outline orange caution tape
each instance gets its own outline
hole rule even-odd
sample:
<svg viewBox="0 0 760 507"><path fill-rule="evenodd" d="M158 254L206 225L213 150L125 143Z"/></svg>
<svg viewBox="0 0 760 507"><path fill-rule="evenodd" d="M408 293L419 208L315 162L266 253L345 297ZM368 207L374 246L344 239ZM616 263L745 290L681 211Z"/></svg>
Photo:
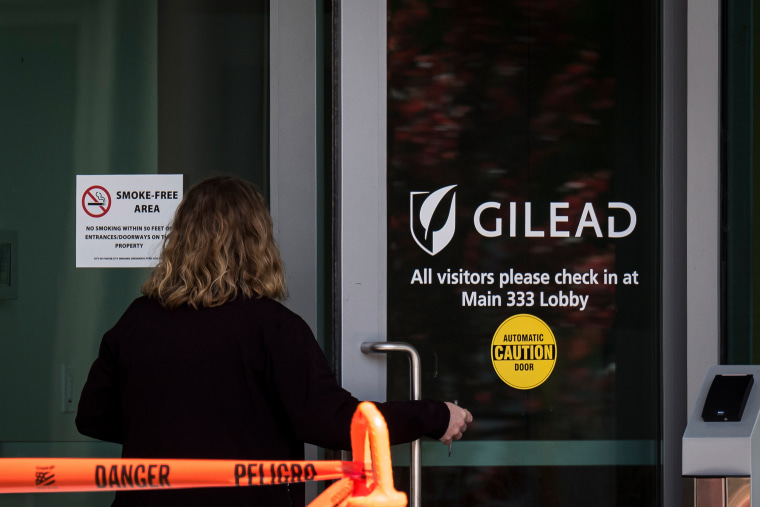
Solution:
<svg viewBox="0 0 760 507"><path fill-rule="evenodd" d="M128 490L212 487L267 485L339 479L346 477L361 477L363 470L356 470L353 462L333 461L245 461L223 460L119 459L70 458L0 458L0 493L21 493Z"/></svg>
<svg viewBox="0 0 760 507"><path fill-rule="evenodd" d="M306 482L341 479L328 488L311 503L310 507L348 507L375 506L406 507L406 494L394 490L387 427L380 413L372 403L364 402L359 405L352 421L351 436L354 461L258 461L212 460L63 458L0 458L0 493L82 492L87 491L129 491L134 490L215 487L235 487Z"/></svg>

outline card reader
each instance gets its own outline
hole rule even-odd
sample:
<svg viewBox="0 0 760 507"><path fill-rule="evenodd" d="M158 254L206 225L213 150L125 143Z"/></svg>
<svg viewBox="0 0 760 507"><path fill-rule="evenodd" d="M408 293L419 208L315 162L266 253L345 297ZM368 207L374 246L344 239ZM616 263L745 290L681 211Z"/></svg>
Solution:
<svg viewBox="0 0 760 507"><path fill-rule="evenodd" d="M754 381L752 374L719 374L714 377L706 397L702 413L702 419L706 422L720 422L741 421L742 416Z"/></svg>

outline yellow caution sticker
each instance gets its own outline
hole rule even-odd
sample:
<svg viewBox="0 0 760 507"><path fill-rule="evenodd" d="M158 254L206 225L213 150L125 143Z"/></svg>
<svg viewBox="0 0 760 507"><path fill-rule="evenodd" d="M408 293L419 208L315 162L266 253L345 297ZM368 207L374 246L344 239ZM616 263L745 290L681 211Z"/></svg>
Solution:
<svg viewBox="0 0 760 507"><path fill-rule="evenodd" d="M532 389L540 385L549 378L555 366L557 349L555 337L549 326L540 319L532 315L526 314L518 314L507 319L499 326L494 335L491 344L491 360L496 372L503 382L512 387L523 390Z"/></svg>

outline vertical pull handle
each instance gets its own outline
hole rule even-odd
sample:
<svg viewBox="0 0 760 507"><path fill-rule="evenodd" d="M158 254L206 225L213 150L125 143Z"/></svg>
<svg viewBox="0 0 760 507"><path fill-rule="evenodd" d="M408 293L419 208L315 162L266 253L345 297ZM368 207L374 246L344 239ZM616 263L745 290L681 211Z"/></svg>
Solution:
<svg viewBox="0 0 760 507"><path fill-rule="evenodd" d="M409 344L401 342L363 342L361 345L361 351L365 354L375 354L397 352L402 352L408 355L410 360L410 396L412 400L417 400L421 399L421 380L420 357L418 352L414 347ZM410 483L410 490L409 507L420 507L421 456L421 444L419 439L411 442Z"/></svg>

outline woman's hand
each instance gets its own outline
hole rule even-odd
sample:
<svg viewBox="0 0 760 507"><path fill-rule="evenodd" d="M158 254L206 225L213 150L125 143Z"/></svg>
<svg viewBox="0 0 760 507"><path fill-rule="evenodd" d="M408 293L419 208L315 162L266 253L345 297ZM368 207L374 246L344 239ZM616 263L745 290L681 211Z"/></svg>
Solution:
<svg viewBox="0 0 760 507"><path fill-rule="evenodd" d="M468 424L473 421L473 416L468 410L458 406L453 403L446 402L450 412L450 417L448 429L445 433L439 440L445 445L450 444L452 440L460 440L467 429Z"/></svg>

